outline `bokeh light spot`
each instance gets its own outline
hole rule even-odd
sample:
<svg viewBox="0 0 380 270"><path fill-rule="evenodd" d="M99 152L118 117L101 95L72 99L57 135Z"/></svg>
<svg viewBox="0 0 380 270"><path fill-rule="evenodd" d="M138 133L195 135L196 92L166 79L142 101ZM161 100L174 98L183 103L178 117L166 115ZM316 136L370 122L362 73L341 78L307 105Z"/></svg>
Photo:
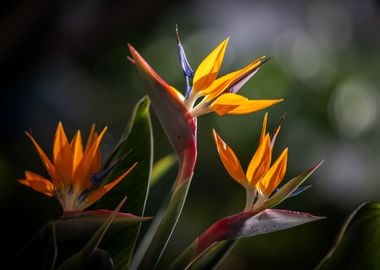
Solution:
<svg viewBox="0 0 380 270"><path fill-rule="evenodd" d="M341 84L336 90L330 101L330 116L333 120L338 130L342 136L350 138L355 138L363 134L374 126L376 120L377 110L376 105L377 95L375 95L375 90L373 85L363 79L351 78Z"/></svg>

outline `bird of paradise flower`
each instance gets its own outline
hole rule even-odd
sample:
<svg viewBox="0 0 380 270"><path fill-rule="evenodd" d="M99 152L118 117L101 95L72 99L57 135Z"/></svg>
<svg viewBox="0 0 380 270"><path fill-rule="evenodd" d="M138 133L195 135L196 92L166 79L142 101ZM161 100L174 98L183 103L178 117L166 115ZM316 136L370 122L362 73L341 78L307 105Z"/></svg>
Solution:
<svg viewBox="0 0 380 270"><path fill-rule="evenodd" d="M100 143L107 129L105 126L99 134L95 131L95 125L93 125L89 134L86 146L83 147L81 132L78 130L73 139L69 142L61 122L56 129L53 147L53 159L51 161L37 142L29 132L25 132L32 142L43 163L51 179L47 179L39 174L29 171L25 171L25 178L19 180L20 183L29 187L36 191L48 196L56 198L60 203L64 212L77 211L81 211L87 208L96 202L122 180L127 176L127 175L137 164L136 162L128 169L118 177L108 184L101 185L101 180L114 168L116 164L102 171L102 164L100 150Z"/></svg>

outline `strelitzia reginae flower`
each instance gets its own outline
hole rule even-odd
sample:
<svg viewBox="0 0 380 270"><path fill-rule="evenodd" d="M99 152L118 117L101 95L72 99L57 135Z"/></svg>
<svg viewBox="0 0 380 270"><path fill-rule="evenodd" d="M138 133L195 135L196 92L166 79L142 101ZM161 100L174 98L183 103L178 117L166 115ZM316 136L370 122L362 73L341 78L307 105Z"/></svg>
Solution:
<svg viewBox="0 0 380 270"><path fill-rule="evenodd" d="M25 171L25 179L18 180L19 182L39 192L51 197L56 197L62 207L64 212L75 211L81 211L88 207L97 201L122 180L135 167L136 163L121 175L111 182L102 186L100 181L114 168L116 164L101 172L102 163L99 145L107 129L106 127L98 134L95 130L95 126L93 124L85 147L83 147L81 133L79 129L73 139L69 143L62 124L60 121L56 130L53 148L53 157L52 162L47 156L43 150L29 132L25 132L31 140L42 161L45 168L50 176L50 180L36 173L29 171Z"/></svg>
<svg viewBox="0 0 380 270"><path fill-rule="evenodd" d="M143 70L153 78L160 84L164 86L170 94L183 103L193 118L211 112L215 112L219 115L232 114L248 114L266 108L282 101L284 99L273 99L251 100L237 93L240 89L260 68L267 60L264 55L253 61L246 66L240 69L222 76L218 78L229 39L225 39L214 49L207 55L194 72L193 71L188 61L177 33L177 39L181 66L186 79L186 94L185 96L174 87L166 83L142 58L132 46L129 47L132 54L132 61L143 67ZM189 84L192 77L192 86Z"/></svg>
<svg viewBox="0 0 380 270"><path fill-rule="evenodd" d="M269 203L273 197L277 200L283 200L279 196L284 195L288 196L290 195L283 191L275 196L271 195L277 191L279 191L278 187L285 175L287 167L288 152L288 148L284 149L276 160L272 164L273 156L273 149L278 133L279 135L280 127L279 125L272 137L266 130L268 115L267 112L264 117L263 124L258 147L256 151L253 155L245 173L235 153L222 139L216 132L215 129L213 132L216 145L219 156L226 170L232 178L245 188L246 192L246 205L244 211L250 211L257 212L269 207L268 201ZM300 189L294 193L299 193ZM303 190L307 188L302 188Z"/></svg>
<svg viewBox="0 0 380 270"><path fill-rule="evenodd" d="M266 108L282 101L282 99L264 100L251 100L237 93L244 84L259 70L263 63L267 61L265 56L258 58L239 70L226 74L218 78L218 75L220 71L229 39L224 40L204 58L194 73L193 84L185 99L186 106L191 112L193 116L200 115L213 111L219 115L232 114L248 114ZM196 103L199 99L200 101Z"/></svg>
<svg viewBox="0 0 380 270"><path fill-rule="evenodd" d="M251 160L246 171L244 171L235 153L213 129L213 133L219 157L228 173L235 181L245 188L247 200L244 210L235 214L219 219L199 235L177 259L172 265L170 269L188 269L195 265L199 266L210 261L215 256L219 256L219 251L228 249L231 245L233 240L250 237L286 229L325 218L307 213L273 208L284 200L300 193L311 186L300 187L305 180L321 165L322 161L290 180L279 188L287 170L288 148L284 149L273 163L273 148L280 129L280 125L271 136L266 129L269 114L265 114L258 147Z"/></svg>

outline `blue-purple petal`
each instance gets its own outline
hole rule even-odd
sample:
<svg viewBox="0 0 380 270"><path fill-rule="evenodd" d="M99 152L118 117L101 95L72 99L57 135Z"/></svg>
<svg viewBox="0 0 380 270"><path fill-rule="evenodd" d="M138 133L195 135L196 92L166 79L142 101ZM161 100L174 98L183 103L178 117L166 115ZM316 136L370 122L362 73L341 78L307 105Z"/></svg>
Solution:
<svg viewBox="0 0 380 270"><path fill-rule="evenodd" d="M244 84L258 71L260 67L257 67L250 72L246 74L236 82L230 86L227 90L227 92L232 93L237 93Z"/></svg>
<svg viewBox="0 0 380 270"><path fill-rule="evenodd" d="M91 177L91 181L94 186L97 187L100 185L105 178L107 176L118 166L123 159L124 157L118 160L117 160L107 168L102 171L98 172L99 173L94 173Z"/></svg>
<svg viewBox="0 0 380 270"><path fill-rule="evenodd" d="M310 188L314 186L314 184L310 184L312 185L303 186L298 188L290 194L287 198L293 197L298 195L302 193ZM276 192L280 189L278 188L277 187Z"/></svg>
<svg viewBox="0 0 380 270"><path fill-rule="evenodd" d="M178 27L177 26L176 31L177 42L179 57L180 63L183 73L185 77L186 85L186 96L188 96L191 90L191 86L190 79L194 77L194 72L186 56L186 54L183 45L182 45L180 40L178 31Z"/></svg>

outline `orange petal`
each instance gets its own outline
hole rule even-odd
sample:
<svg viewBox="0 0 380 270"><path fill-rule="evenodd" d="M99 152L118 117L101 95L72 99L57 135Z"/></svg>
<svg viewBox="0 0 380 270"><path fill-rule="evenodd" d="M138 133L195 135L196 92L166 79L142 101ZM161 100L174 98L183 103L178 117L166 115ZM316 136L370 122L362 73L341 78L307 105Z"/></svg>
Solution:
<svg viewBox="0 0 380 270"><path fill-rule="evenodd" d="M116 179L108 184L105 185L100 187L94 191L90 193L88 197L83 201L79 207L81 211L82 210L90 206L97 201L102 197L115 186L128 175L131 170L137 165L137 161L125 172Z"/></svg>
<svg viewBox="0 0 380 270"><path fill-rule="evenodd" d="M93 133L94 140L92 144L85 151L83 155L82 159L77 168L75 172L74 177L75 188L80 191L84 190L86 188L91 188L92 184L90 180L90 176L94 173L99 171L101 166L100 153L99 146L102 139L108 127L105 127L97 137L96 132Z"/></svg>
<svg viewBox="0 0 380 270"><path fill-rule="evenodd" d="M93 145L89 148L89 150L87 154L88 159L91 161L90 168L90 170L91 174L100 170L101 166L101 158L100 147L100 143L103 138L106 131L107 131L107 127L104 127L100 134L99 133L99 137L95 131L95 133Z"/></svg>
<svg viewBox="0 0 380 270"><path fill-rule="evenodd" d="M225 168L232 178L245 187L246 178L240 163L236 155L232 149L224 142L216 132L217 131L213 130L213 134L219 156Z"/></svg>
<svg viewBox="0 0 380 270"><path fill-rule="evenodd" d="M30 133L26 132L26 134L32 142L35 148L41 159L44 166L51 178L55 186L59 189L62 187L62 183L59 181L60 179L58 175L54 166L43 150L34 139Z"/></svg>
<svg viewBox="0 0 380 270"><path fill-rule="evenodd" d="M73 175L71 176L74 176L74 173L77 167L82 159L83 155L83 147L81 134L79 130L78 130L70 145L73 155Z"/></svg>
<svg viewBox="0 0 380 270"><path fill-rule="evenodd" d="M228 88L235 77L237 72L233 72L228 74L227 74L215 80L211 85L199 92L200 97L201 96L206 96L205 101L207 102L211 101L228 89Z"/></svg>
<svg viewBox="0 0 380 270"><path fill-rule="evenodd" d="M269 168L271 163L271 159L272 153L270 145L270 136L267 134L259 145L256 151L251 160L247 170L246 176L248 180L250 185L253 187L257 184L260 179L265 175Z"/></svg>
<svg viewBox="0 0 380 270"><path fill-rule="evenodd" d="M91 128L87 141L86 146L84 151L87 152L95 140L96 135L95 128L95 124L92 124Z"/></svg>
<svg viewBox="0 0 380 270"><path fill-rule="evenodd" d="M271 100L249 100L240 105L234 109L228 112L228 114L246 114L258 111L266 108L281 102L284 100L282 99L275 99Z"/></svg>
<svg viewBox="0 0 380 270"><path fill-rule="evenodd" d="M257 185L258 190L266 197L269 197L272 193L277 187L282 180L286 172L287 166L288 148L286 148L281 154L274 164L271 167L260 182Z"/></svg>
<svg viewBox="0 0 380 270"><path fill-rule="evenodd" d="M98 172L101 170L102 162L102 158L100 149L99 144L91 160L90 169L89 168L90 174L92 174Z"/></svg>
<svg viewBox="0 0 380 270"><path fill-rule="evenodd" d="M201 91L201 95L208 95L205 101L211 101L225 91L235 93L254 75L262 63L262 61L266 56L262 56L241 69L227 74L219 78L212 83L208 88Z"/></svg>
<svg viewBox="0 0 380 270"><path fill-rule="evenodd" d="M67 137L65 133L64 128L61 122L59 122L56 130L53 148L53 162L55 163L56 161L59 157L62 152L62 148L66 147L69 145Z"/></svg>
<svg viewBox="0 0 380 270"><path fill-rule="evenodd" d="M228 114L246 114L258 111L264 109L280 102L284 100L282 99L264 100L249 100L247 99L241 102L240 104L233 108L230 105L228 109L228 99L230 99L230 96L227 98L219 99L221 98L226 95L236 95L237 94L228 93L220 96L216 101L220 99L218 104L214 105L214 102L212 105L216 109L212 109L216 112L221 115ZM223 108L222 102L227 103Z"/></svg>
<svg viewBox="0 0 380 270"><path fill-rule="evenodd" d="M268 113L266 112L264 116L262 127L262 129L260 137L260 144L263 141L266 134L267 122L268 117Z"/></svg>
<svg viewBox="0 0 380 270"><path fill-rule="evenodd" d="M227 93L220 96L213 102L209 105L209 108L217 113L222 116L227 113L235 109L243 103L247 101L248 99L240 95L231 93Z"/></svg>
<svg viewBox="0 0 380 270"><path fill-rule="evenodd" d="M72 182L73 168L73 154L70 147L68 140L61 122L59 122L56 132L54 141L53 150L53 161L57 172L61 179L65 184L69 186Z"/></svg>
<svg viewBox="0 0 380 270"><path fill-rule="evenodd" d="M20 183L32 188L32 189L36 191L44 194L51 197L54 196L54 191L55 187L51 181L43 177L38 174L28 171L25 171L25 175L26 179L17 180L20 182Z"/></svg>
<svg viewBox="0 0 380 270"><path fill-rule="evenodd" d="M215 49L211 51L207 57L203 60L196 70L194 75L193 82L193 91L198 92L206 88L211 85L218 75L221 68L222 63L225 53L226 49L229 39L227 38L220 43Z"/></svg>

